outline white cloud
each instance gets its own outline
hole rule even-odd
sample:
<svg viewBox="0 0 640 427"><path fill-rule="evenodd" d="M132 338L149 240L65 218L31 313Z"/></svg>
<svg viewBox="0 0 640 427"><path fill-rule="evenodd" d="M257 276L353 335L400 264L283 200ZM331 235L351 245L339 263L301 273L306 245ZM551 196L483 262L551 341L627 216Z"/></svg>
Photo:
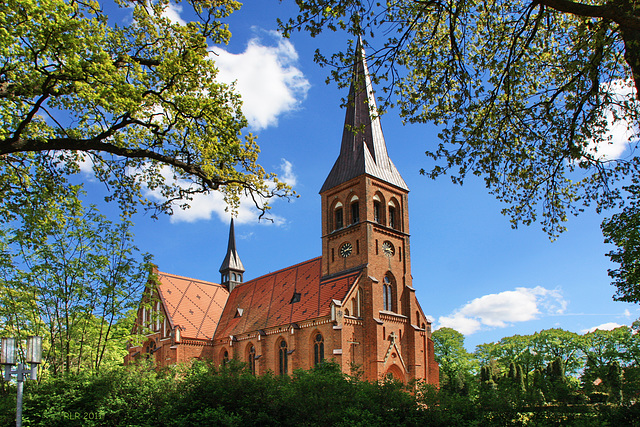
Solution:
<svg viewBox="0 0 640 427"><path fill-rule="evenodd" d="M244 240L249 240L253 238L254 234L254 232L250 232L248 233L243 233L238 235L238 238Z"/></svg>
<svg viewBox="0 0 640 427"><path fill-rule="evenodd" d="M175 4L170 2L166 7L163 13L163 17L168 18L171 22L175 24L186 25L186 21L182 19L180 15L183 9L181 5Z"/></svg>
<svg viewBox="0 0 640 427"><path fill-rule="evenodd" d="M459 332L465 335L472 334L480 330L482 326L480 321L474 318L468 317L458 311L457 311L449 316L441 316L438 320L438 328L446 327L454 329Z"/></svg>
<svg viewBox="0 0 640 427"><path fill-rule="evenodd" d="M172 223L186 222L190 223L202 220L210 220L214 215L224 222L228 222L231 215L224 200L223 193L213 191L207 194L196 194L191 201L187 201L191 208L185 209L180 208L181 201L173 204L173 215L169 218ZM249 196L242 196L238 210L238 214L234 221L238 224L256 223L260 213L254 204L253 199ZM282 180L292 186L296 183L296 176L293 171L292 163L283 158L280 167ZM178 185L186 189L192 184L183 180L176 181L173 177L171 170L167 167L163 167L161 172L167 183ZM286 219L270 211L267 215L272 221L261 221L265 223L281 226L286 224ZM146 189L145 195L153 200L164 201L159 191ZM270 200L271 205L278 200L275 198Z"/></svg>
<svg viewBox="0 0 640 427"><path fill-rule="evenodd" d="M466 335L476 333L484 327L505 327L517 322L523 322L533 320L542 314L562 314L566 308L567 303L558 290L550 290L539 286L534 288L519 287L512 291L505 291L500 293L486 295L475 299L458 309L448 316L441 316L438 321L438 327L450 327Z"/></svg>
<svg viewBox="0 0 640 427"><path fill-rule="evenodd" d="M80 171L84 174L92 181L95 177L93 170L94 163L92 158L88 153L79 151L78 154L80 158L78 164Z"/></svg>
<svg viewBox="0 0 640 427"><path fill-rule="evenodd" d="M181 14L183 9L181 5L171 2L167 3L169 4L163 6L164 8L161 14L163 18L167 18L172 24L186 25L186 21L181 17ZM152 5L157 2L151 0L145 3L145 7L149 13L149 14L153 14ZM129 8L133 11L134 4L132 3ZM128 18L132 20L132 17Z"/></svg>
<svg viewBox="0 0 640 427"><path fill-rule="evenodd" d="M297 181L297 177L293 171L293 164L282 157L280 168L282 172L279 177L281 181L287 184L292 187L296 186Z"/></svg>
<svg viewBox="0 0 640 427"><path fill-rule="evenodd" d="M606 111L605 116L607 123L608 131L605 137L607 140L596 143L592 141L587 149L596 154L596 158L603 160L611 160L620 158L627 149L633 136L638 134L638 127L626 120L622 119L622 110L620 105L628 102L632 103L636 103L634 86L632 81L613 80L614 81L601 84L603 91L612 93L612 100L615 105ZM640 106L636 105L636 108L640 108Z"/></svg>
<svg viewBox="0 0 640 427"><path fill-rule="evenodd" d="M581 332L582 334L594 332L596 330L598 330L609 331L625 325L623 325L613 322L609 322L603 324L586 329L583 329Z"/></svg>
<svg viewBox="0 0 640 427"><path fill-rule="evenodd" d="M258 130L277 125L278 117L284 113L297 109L301 101L305 99L310 84L302 72L296 66L298 59L298 55L292 43L274 31L264 31L270 39L276 42L275 46L264 45L261 37L255 37L250 40L245 51L239 54L230 53L221 48L214 48L211 56L219 70L218 78L222 81L228 83L236 82L236 90L241 94L243 103L242 109L252 129Z"/></svg>

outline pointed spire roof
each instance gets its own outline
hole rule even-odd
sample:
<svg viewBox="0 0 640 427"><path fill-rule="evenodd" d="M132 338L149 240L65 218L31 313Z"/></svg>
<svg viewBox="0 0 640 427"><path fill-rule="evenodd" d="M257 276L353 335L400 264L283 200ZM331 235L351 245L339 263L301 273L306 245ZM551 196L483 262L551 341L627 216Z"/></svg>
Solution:
<svg viewBox="0 0 640 427"><path fill-rule="evenodd" d="M319 193L321 193L360 175L367 174L408 191L408 187L388 155L378 113L361 38L358 38L356 49L356 59L352 72L352 79L348 99L340 154Z"/></svg>
<svg viewBox="0 0 640 427"><path fill-rule="evenodd" d="M228 270L234 270L240 272L244 272L245 270L237 252L236 247L235 239L234 222L232 217L230 225L229 238L228 244L227 253L219 271L222 273Z"/></svg>

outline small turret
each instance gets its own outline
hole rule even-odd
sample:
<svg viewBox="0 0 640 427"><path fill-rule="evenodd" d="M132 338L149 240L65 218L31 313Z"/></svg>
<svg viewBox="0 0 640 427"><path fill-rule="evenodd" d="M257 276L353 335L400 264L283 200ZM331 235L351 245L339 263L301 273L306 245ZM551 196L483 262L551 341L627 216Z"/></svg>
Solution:
<svg viewBox="0 0 640 427"><path fill-rule="evenodd" d="M220 268L221 278L221 284L227 288L230 292L238 285L243 282L243 274L245 270L237 252L235 241L234 222L232 217L230 225L229 238L227 252L224 260Z"/></svg>

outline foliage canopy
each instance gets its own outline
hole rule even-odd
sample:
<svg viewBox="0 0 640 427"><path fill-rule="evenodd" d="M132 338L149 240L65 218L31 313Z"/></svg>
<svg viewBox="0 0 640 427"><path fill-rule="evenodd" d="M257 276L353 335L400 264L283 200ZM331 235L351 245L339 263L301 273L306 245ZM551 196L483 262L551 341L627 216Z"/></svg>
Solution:
<svg viewBox="0 0 640 427"><path fill-rule="evenodd" d="M539 221L551 237L563 232L567 218L593 204L599 209L625 205L628 191L633 198L633 189L625 186L640 179L640 159L635 148L640 136L640 7L636 0L596 0L585 2L570 0L499 0L481 1L459 0L403 0L388 2L365 0L328 1L297 2L299 14L279 24L287 35L299 29L316 36L325 30L344 31L364 39L369 65L382 92L382 109L397 106L406 123L434 123L442 127L439 143L429 143L425 154L436 163L420 171L433 179L448 173L455 184L472 175L482 177L489 191L507 205L503 210L514 227ZM612 274L620 290L618 298L637 301L637 274L629 270L632 253L625 255L629 245L611 259L624 264ZM317 51L316 61L332 67L331 78L347 85L355 51L353 43L344 51L327 56ZM623 214L614 220L620 230L638 225ZM615 244L625 237L618 233L619 238L608 236Z"/></svg>
<svg viewBox="0 0 640 427"><path fill-rule="evenodd" d="M397 105L406 121L413 123L432 122L443 126L440 144L428 146L427 155L440 161L426 174L434 178L449 172L453 181L460 183L469 174L482 176L491 192L509 205L504 211L515 224L536 222L541 211L544 229L551 234L561 232L568 213L575 213L583 206L596 201L601 206L609 206L621 195L613 183L621 177L638 174L639 161L635 155L627 159L611 159L598 152L611 142L609 114L619 123L626 123L637 138L640 108L637 96L640 83L640 13L634 1L594 2L590 5L569 1L498 0L483 2L463 0L443 1L398 1L381 4L365 0L299 2L300 14L280 26L289 34L296 29L308 31L315 36L325 29L344 30L374 43L367 57L386 96L384 106ZM326 57L318 53L318 61L336 66L331 76L343 82L349 78L347 66L355 55L353 44L345 51Z"/></svg>
<svg viewBox="0 0 640 427"><path fill-rule="evenodd" d="M111 199L118 200L124 213L131 213L139 202L170 213L173 201L188 199L190 194L219 190L233 209L242 194L249 193L263 214L268 197L288 194L288 188L256 163L259 149L252 134L243 135L241 131L247 122L240 109L241 101L231 86L216 81L217 70L208 50L208 44L227 43L231 33L221 21L241 5L234 1L189 0L199 20L183 25L173 22L164 15L170 1L136 2L117 0L110 7L130 8L132 15L128 24L112 24L98 1L56 0L8 0L0 6L0 160L9 168L23 163L27 153L42 153L39 159L53 177L76 173L83 167L92 168L97 178L108 186ZM166 201L155 204L143 197L143 185L162 194ZM11 186L0 189L4 200L21 188L19 182L11 182Z"/></svg>
<svg viewBox="0 0 640 427"><path fill-rule="evenodd" d="M43 367L48 373L56 374L84 369L98 369L106 364L121 364L133 324L127 317L127 313L137 307L140 292L149 280L150 256L141 254L134 245L130 222L113 223L97 212L95 206L85 208L80 201L80 187L46 180L46 172L42 180L30 178L40 176L40 153L34 153L33 159L37 165L29 173L19 174L25 194L15 196L2 212L0 227L0 243L2 250L0 265L0 335L24 338L30 335L44 336Z"/></svg>

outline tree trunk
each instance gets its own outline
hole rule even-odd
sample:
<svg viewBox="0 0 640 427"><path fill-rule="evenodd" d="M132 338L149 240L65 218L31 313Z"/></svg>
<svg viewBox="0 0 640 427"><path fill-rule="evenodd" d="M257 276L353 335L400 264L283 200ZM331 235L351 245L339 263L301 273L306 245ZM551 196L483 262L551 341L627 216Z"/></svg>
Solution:
<svg viewBox="0 0 640 427"><path fill-rule="evenodd" d="M631 69L636 91L636 98L640 101L640 30L629 28L621 27L621 32L625 47L625 60Z"/></svg>

